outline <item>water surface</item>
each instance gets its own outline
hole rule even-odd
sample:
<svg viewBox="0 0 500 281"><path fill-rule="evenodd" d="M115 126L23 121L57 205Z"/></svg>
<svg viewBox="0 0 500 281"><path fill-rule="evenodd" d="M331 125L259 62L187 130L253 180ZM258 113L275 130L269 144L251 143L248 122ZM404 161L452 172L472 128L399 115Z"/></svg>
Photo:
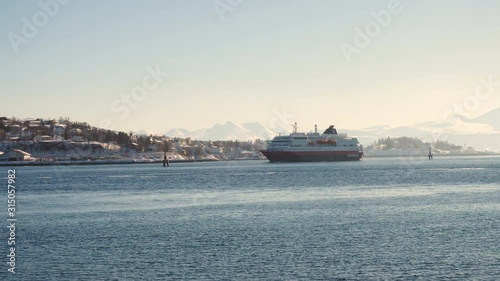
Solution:
<svg viewBox="0 0 500 281"><path fill-rule="evenodd" d="M500 157L437 157L433 160L402 158L368 158L355 162L274 164L263 161L241 161L209 163L176 163L165 169L159 164L84 166L16 167L18 180L18 258L16 278L7 273L7 265L0 273L0 280L169 280L173 279L202 280L300 280L313 279L336 280L402 280L459 279L495 280L500 274ZM6 181L7 168L2 167L2 179Z"/></svg>

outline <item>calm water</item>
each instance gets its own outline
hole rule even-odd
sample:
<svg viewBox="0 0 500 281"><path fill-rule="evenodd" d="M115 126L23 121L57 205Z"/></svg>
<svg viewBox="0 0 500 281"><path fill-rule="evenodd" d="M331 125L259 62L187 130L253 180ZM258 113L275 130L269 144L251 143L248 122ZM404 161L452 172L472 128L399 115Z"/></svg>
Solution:
<svg viewBox="0 0 500 281"><path fill-rule="evenodd" d="M300 164L271 164L265 161L172 164L169 169L157 164L59 167L17 167L18 212L16 276L7 273L7 231L3 226L1 248L2 266L0 280L163 280L180 279L195 280L455 280L498 280L500 273L500 157L437 157L433 160L394 158L366 158L358 162ZM6 186L7 167L0 167L2 185ZM6 223L6 205L3 210Z"/></svg>

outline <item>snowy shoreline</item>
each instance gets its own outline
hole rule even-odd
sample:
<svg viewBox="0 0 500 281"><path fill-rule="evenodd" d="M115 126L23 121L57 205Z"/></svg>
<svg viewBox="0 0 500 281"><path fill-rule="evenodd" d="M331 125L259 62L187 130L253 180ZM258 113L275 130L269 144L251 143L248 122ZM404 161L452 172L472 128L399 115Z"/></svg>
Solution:
<svg viewBox="0 0 500 281"><path fill-rule="evenodd" d="M66 165L97 165L120 164L161 164L164 162L160 160L145 160L123 159L118 160L74 160L52 161L16 161L0 162L0 166L43 166ZM208 159L198 159L196 160L169 160L169 163L178 163L201 162L214 162L222 160Z"/></svg>

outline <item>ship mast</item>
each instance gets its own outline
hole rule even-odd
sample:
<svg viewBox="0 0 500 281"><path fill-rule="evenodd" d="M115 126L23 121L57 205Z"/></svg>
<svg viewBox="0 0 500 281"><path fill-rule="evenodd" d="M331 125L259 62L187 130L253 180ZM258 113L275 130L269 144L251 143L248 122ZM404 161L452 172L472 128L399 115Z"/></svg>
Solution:
<svg viewBox="0 0 500 281"><path fill-rule="evenodd" d="M293 129L293 133L297 133L297 123L296 121L294 125L292 125Z"/></svg>

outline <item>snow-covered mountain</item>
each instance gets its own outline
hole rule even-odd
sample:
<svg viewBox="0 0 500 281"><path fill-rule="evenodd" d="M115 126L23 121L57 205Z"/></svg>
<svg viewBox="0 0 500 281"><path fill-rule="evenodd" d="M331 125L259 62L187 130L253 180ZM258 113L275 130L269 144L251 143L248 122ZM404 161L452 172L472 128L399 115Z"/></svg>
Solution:
<svg viewBox="0 0 500 281"><path fill-rule="evenodd" d="M429 121L407 126L392 127L383 125L370 127L359 130L351 130L338 127L339 133L346 133L352 136L356 136L363 145L368 145L382 137L398 137L403 136L420 138L424 141L446 140L450 142L459 145L467 144L474 147L479 150L487 150L500 151L500 109L496 109L481 116L474 119L466 119L457 117L453 117L445 120L433 121ZM229 121L224 124L216 124L210 128L193 131L189 131L184 129L172 129L165 134L166 136L188 138L201 140L240 140L271 139L279 133L288 134L291 132L283 128L268 128L257 122L242 123L238 125Z"/></svg>
<svg viewBox="0 0 500 281"><path fill-rule="evenodd" d="M500 108L496 108L498 109L493 110L473 119L469 120L472 121L472 122L486 124L491 126L497 130L500 130Z"/></svg>
<svg viewBox="0 0 500 281"><path fill-rule="evenodd" d="M382 137L401 137L399 136L415 137L428 142L439 140L445 140L453 144L472 146L479 150L485 150L500 151L500 130L495 128L493 122L485 123L477 122L477 119L464 121L462 118L452 118L447 120L423 122L409 126L402 126L393 128L385 126L380 126L358 130L344 130L340 127L338 132L346 133L353 136L357 136L359 140L362 144L367 145Z"/></svg>
<svg viewBox="0 0 500 281"><path fill-rule="evenodd" d="M276 134L275 130L281 132L288 133L287 131L281 128L273 129L268 129L258 122L252 122L237 124L229 121L223 124L216 124L210 128L207 128L193 131L189 131L185 129L172 129L165 133L166 136L173 137L180 137L184 138L189 137L192 139L203 140L243 140L266 139L272 139Z"/></svg>
<svg viewBox="0 0 500 281"><path fill-rule="evenodd" d="M191 132L185 129L172 129L165 133L166 136L178 137L183 138L191 137Z"/></svg>
<svg viewBox="0 0 500 281"><path fill-rule="evenodd" d="M141 129L141 130L133 132L134 134L140 136L138 135L144 136L155 135L156 133L152 131Z"/></svg>

